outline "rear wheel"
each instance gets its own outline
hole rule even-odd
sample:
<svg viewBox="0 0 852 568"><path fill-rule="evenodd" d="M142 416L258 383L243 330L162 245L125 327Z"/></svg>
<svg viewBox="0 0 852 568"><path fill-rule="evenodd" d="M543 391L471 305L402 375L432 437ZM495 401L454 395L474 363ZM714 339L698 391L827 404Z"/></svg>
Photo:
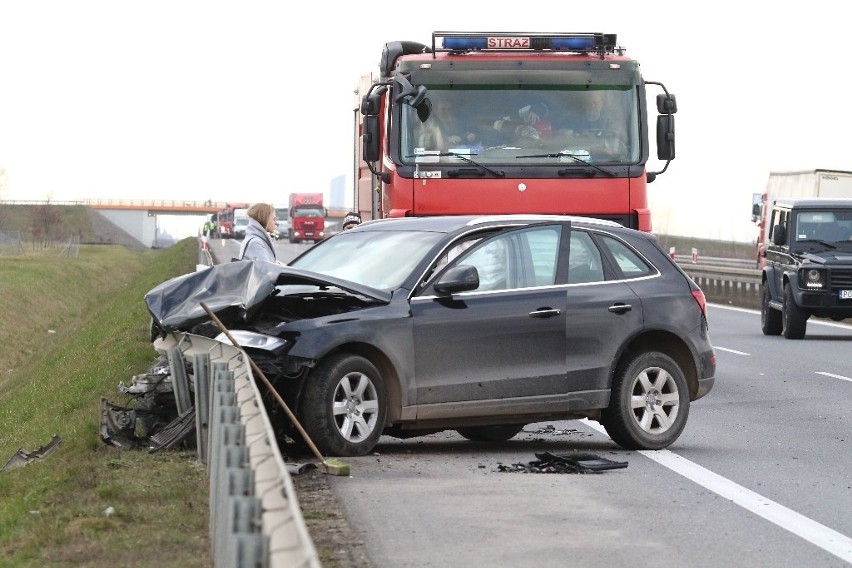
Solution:
<svg viewBox="0 0 852 568"><path fill-rule="evenodd" d="M771 299L771 295L768 282L764 282L763 287L761 315L761 322L762 330L764 335L780 335L782 331L782 313L770 307L769 303Z"/></svg>
<svg viewBox="0 0 852 568"><path fill-rule="evenodd" d="M493 442L499 442L509 440L519 433L523 428L524 424L512 424L508 425L480 426L475 427L461 428L456 430L460 435L467 439L472 441Z"/></svg>
<svg viewBox="0 0 852 568"><path fill-rule="evenodd" d="M346 354L339 354L330 357L317 365L308 377L302 406L303 427L319 450L324 454L338 456L350 456L365 455L372 450L382 433L387 409L387 399L382 377L374 365L363 357Z"/></svg>
<svg viewBox="0 0 852 568"><path fill-rule="evenodd" d="M638 354L620 365L614 379L609 407L605 411L601 421L608 434L618 445L631 450L653 450L665 448L676 440L686 425L689 409L689 398L687 381L681 369L671 357L655 350Z"/></svg>
<svg viewBox="0 0 852 568"><path fill-rule="evenodd" d="M784 302L782 316L782 325L784 337L788 339L802 339L805 335L808 316L807 312L799 307L795 302L790 284L784 286Z"/></svg>

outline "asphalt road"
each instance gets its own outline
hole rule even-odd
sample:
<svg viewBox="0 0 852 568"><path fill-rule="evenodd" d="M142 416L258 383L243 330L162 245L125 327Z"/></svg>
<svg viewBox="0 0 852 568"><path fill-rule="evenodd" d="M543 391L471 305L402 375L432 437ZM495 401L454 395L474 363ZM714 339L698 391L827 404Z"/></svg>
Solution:
<svg viewBox="0 0 852 568"><path fill-rule="evenodd" d="M718 358L717 384L711 394L693 404L685 432L670 449L656 452L621 451L593 422L573 421L533 424L510 442L489 445L471 443L450 432L406 440L383 437L374 455L347 459L352 468L352 477L328 479L351 524L365 541L376 568L405 567L630 566L634 568L658 566L724 567L735 566L847 566L852 564L852 412L852 368L847 359L852 347L852 328L811 322L806 340L794 341L761 335L758 312L710 306L711 331ZM628 462L628 468L594 474L528 474L499 472L498 464L527 463L539 452L590 452L609 459Z"/></svg>

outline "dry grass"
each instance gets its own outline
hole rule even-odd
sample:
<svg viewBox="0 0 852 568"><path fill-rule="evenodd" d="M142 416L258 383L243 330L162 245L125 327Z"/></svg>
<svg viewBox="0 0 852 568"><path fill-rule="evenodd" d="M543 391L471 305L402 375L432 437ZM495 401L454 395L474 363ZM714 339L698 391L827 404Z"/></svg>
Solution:
<svg viewBox="0 0 852 568"><path fill-rule="evenodd" d="M79 259L47 256L0 258L0 307L5 321L0 329L0 464L4 464L19 448L34 450L58 434L63 441L58 449L43 460L0 474L0 566L209 566L207 475L191 451L148 454L143 451L121 451L104 445L98 434L100 397L124 404L116 384L146 370L155 357L148 335L149 319L142 300L145 293L165 279L192 270L197 254L195 240L189 239L166 250L140 252L116 246L82 246ZM111 506L116 514L103 513Z"/></svg>

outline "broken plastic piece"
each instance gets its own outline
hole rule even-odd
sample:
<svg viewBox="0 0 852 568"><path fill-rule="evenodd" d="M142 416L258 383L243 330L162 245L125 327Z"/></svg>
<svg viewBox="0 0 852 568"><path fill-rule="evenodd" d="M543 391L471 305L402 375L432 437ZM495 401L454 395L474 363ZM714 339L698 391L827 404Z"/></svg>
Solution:
<svg viewBox="0 0 852 568"><path fill-rule="evenodd" d="M0 471L5 471L26 465L31 462L37 459L42 459L54 451L61 444L61 439L58 435L54 434L50 442L40 447L31 453L23 448L18 449L16 453L10 458Z"/></svg>
<svg viewBox="0 0 852 568"><path fill-rule="evenodd" d="M149 453L153 453L161 449L168 449L183 441L195 432L196 410L194 405L176 418L161 431L150 438L150 442Z"/></svg>
<svg viewBox="0 0 852 568"><path fill-rule="evenodd" d="M516 463L509 466L498 464L498 472L544 473L595 473L607 470L626 468L629 462L619 462L600 457L596 455L580 453L566 454L553 454L549 452L535 453L538 459L527 464Z"/></svg>
<svg viewBox="0 0 852 568"><path fill-rule="evenodd" d="M317 465L313 463L295 463L287 462L285 465L290 475L300 475L305 473L310 470L316 469Z"/></svg>
<svg viewBox="0 0 852 568"><path fill-rule="evenodd" d="M100 419L100 437L107 444L126 449L136 448L140 443L139 438L135 435L136 421L136 414L134 409L118 406L101 397Z"/></svg>

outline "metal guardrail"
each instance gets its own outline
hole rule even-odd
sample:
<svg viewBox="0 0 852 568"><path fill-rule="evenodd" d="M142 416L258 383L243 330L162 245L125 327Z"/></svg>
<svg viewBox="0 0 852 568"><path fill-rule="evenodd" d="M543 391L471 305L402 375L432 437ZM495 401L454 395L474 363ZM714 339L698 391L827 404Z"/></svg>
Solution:
<svg viewBox="0 0 852 568"><path fill-rule="evenodd" d="M212 266L215 264L209 246L208 237L203 235L199 237L199 251L198 249L199 256L198 263L196 268L199 269Z"/></svg>
<svg viewBox="0 0 852 568"><path fill-rule="evenodd" d="M180 416L194 412L199 460L208 465L211 545L215 566L225 568L321 568L319 557L303 519L294 486L280 450L246 355L241 349L202 336L173 333L154 342L155 349L169 359ZM189 378L182 372L188 361L192 361L194 389L189 388ZM188 400L190 389L194 392L194 408Z"/></svg>
<svg viewBox="0 0 852 568"><path fill-rule="evenodd" d="M741 307L757 309L761 308L762 296L761 284L762 270L755 268L741 268L726 266L711 266L706 264L678 261L679 265L701 288L709 302L728 304Z"/></svg>

